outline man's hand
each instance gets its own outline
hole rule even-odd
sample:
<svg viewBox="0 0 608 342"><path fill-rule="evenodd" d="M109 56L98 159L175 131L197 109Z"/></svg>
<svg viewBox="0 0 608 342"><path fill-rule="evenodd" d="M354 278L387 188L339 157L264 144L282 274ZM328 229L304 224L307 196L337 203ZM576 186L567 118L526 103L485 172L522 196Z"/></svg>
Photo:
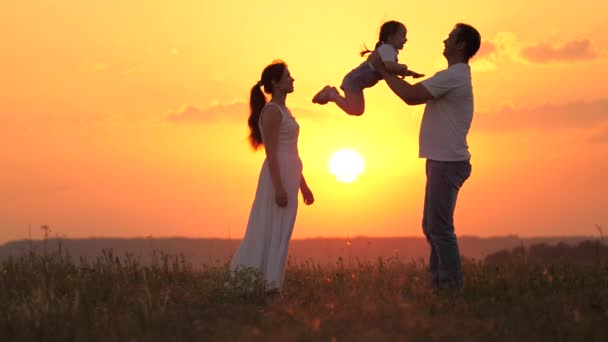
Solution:
<svg viewBox="0 0 608 342"><path fill-rule="evenodd" d="M389 72L379 56L375 51L368 57L368 61L381 76L392 91L408 105L416 105L423 104L432 99L433 97L421 82L413 85L393 74ZM421 77L424 75L409 71L407 72L411 73L407 76L417 77Z"/></svg>
<svg viewBox="0 0 608 342"><path fill-rule="evenodd" d="M416 79L419 78L426 76L424 75L426 74L422 74L409 70L407 70L404 76L410 76Z"/></svg>

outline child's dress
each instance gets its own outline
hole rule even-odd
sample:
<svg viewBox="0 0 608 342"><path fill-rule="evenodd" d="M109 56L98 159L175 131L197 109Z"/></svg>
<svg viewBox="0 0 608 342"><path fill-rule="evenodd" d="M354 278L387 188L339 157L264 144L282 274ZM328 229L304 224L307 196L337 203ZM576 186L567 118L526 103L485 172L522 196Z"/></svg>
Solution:
<svg viewBox="0 0 608 342"><path fill-rule="evenodd" d="M371 87L378 83L381 78L380 74L374 70L371 64L366 60L357 67L349 72L344 78L340 88L345 91L362 91L363 89ZM398 51L390 44L381 44L376 50L380 55L382 61L387 62L385 61L397 62Z"/></svg>

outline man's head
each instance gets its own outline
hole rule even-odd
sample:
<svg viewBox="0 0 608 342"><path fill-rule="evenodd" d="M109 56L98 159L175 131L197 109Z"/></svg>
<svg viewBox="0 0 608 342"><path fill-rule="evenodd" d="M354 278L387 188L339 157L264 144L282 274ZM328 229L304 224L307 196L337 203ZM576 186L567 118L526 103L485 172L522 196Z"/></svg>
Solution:
<svg viewBox="0 0 608 342"><path fill-rule="evenodd" d="M475 28L470 25L462 23L458 23L454 27L452 31L444 42L445 48L443 54L449 60L455 58L460 59L462 58L464 62L468 62L470 58L474 56L479 49L481 42L481 38L479 33Z"/></svg>

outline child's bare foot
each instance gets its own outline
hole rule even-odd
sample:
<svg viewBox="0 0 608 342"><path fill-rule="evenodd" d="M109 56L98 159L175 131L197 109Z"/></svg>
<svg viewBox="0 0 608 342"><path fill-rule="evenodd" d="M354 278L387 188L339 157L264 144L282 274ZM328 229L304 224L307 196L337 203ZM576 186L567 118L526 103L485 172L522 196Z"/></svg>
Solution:
<svg viewBox="0 0 608 342"><path fill-rule="evenodd" d="M331 94L333 89L328 85L327 85L313 97L312 102L315 103L323 105L328 103L329 102L331 98Z"/></svg>

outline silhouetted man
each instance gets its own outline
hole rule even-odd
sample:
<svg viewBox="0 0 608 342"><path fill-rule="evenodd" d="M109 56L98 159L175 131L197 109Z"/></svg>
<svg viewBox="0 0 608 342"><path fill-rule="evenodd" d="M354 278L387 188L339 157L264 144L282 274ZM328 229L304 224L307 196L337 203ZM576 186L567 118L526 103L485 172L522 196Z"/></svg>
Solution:
<svg viewBox="0 0 608 342"><path fill-rule="evenodd" d="M468 61L479 50L481 38L479 32L470 25L459 23L453 29L444 43L443 54L448 63L448 68L438 72L432 77L413 85L388 72L379 57L374 53L369 59L393 92L409 105L426 104L421 124L419 139L419 158L426 158L426 184L422 227L431 249L429 262L432 286L436 288L451 287L462 288L462 269L457 239L454 230L453 218L458 193L460 188L471 173L470 155L466 138L471 124L474 110L470 67Z"/></svg>

